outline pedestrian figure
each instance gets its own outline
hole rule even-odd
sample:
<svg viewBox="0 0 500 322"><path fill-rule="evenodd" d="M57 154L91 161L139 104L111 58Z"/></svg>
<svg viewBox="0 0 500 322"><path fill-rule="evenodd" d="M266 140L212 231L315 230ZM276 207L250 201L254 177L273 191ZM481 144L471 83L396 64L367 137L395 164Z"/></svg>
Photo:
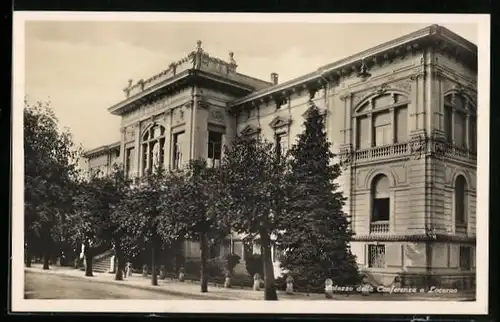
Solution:
<svg viewBox="0 0 500 322"><path fill-rule="evenodd" d="M289 294L293 294L294 290L293 289L293 284L294 280L292 276L291 275L287 275L289 276L286 279L286 293Z"/></svg>
<svg viewBox="0 0 500 322"><path fill-rule="evenodd" d="M148 267L145 263L142 268L142 273L143 277L148 277Z"/></svg>
<svg viewBox="0 0 500 322"><path fill-rule="evenodd" d="M178 277L180 282L183 282L185 277L184 271L184 267L181 266L179 269L179 277Z"/></svg>
<svg viewBox="0 0 500 322"><path fill-rule="evenodd" d="M159 274L160 272L159 276L161 280L162 278L162 280L166 278L166 269L164 265L161 265L160 267L160 271Z"/></svg>
<svg viewBox="0 0 500 322"><path fill-rule="evenodd" d="M261 278L259 274L257 273L255 273L254 276L253 290L255 291L259 291L260 290Z"/></svg>
<svg viewBox="0 0 500 322"><path fill-rule="evenodd" d="M333 281L329 278L325 280L325 296L326 298L331 299L333 298Z"/></svg>
<svg viewBox="0 0 500 322"><path fill-rule="evenodd" d="M131 264L132 263L128 262L125 264L124 273L124 278L126 278L132 275Z"/></svg>

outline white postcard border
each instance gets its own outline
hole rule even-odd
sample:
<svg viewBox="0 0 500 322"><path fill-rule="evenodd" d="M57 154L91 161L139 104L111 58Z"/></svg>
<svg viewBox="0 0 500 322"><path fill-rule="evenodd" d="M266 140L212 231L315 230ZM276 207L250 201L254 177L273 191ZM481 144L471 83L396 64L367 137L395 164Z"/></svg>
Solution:
<svg viewBox="0 0 500 322"><path fill-rule="evenodd" d="M486 314L488 307L488 293L489 171L490 43L490 16L483 14L303 14L197 13L142 13L94 12L54 12L18 11L13 13L13 99L12 122L12 254L11 304L13 312L67 312L71 311L92 312L131 312L242 313L305 313L408 314ZM90 21L205 21L220 22L329 23L406 23L441 24L445 23L476 24L478 35L478 122L479 126L478 131L477 180L477 225L476 268L477 300L472 302L398 301L295 301L291 302L287 301L220 301L168 300L30 300L24 299L24 280L23 195L24 183L23 122L25 63L25 24L27 20Z"/></svg>

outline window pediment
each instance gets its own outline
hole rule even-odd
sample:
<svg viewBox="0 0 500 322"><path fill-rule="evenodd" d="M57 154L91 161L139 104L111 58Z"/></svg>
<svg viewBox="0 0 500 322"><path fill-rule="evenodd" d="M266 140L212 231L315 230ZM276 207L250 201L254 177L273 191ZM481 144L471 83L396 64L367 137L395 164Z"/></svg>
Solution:
<svg viewBox="0 0 500 322"><path fill-rule="evenodd" d="M289 126L292 122L293 121L289 118L285 118L280 116L276 116L269 124L270 127L276 130L277 129L278 129Z"/></svg>
<svg viewBox="0 0 500 322"><path fill-rule="evenodd" d="M252 125L247 125L245 128L244 127L240 133L240 135L245 136L250 136L258 134L262 131L261 130L259 127Z"/></svg>

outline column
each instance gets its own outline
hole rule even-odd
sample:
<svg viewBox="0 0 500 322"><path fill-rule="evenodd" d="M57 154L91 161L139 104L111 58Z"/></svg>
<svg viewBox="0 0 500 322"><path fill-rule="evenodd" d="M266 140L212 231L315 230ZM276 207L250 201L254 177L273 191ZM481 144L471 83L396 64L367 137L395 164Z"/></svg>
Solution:
<svg viewBox="0 0 500 322"><path fill-rule="evenodd" d="M466 123L465 134L465 147L468 152L470 148L470 137L469 139L470 133L470 114L467 110L466 114L465 125Z"/></svg>
<svg viewBox="0 0 500 322"><path fill-rule="evenodd" d="M126 158L125 147L126 129L127 128L123 127L120 130L121 134L120 149L120 156L121 164L124 166L126 166Z"/></svg>
<svg viewBox="0 0 500 322"><path fill-rule="evenodd" d="M373 114L371 111L368 115L368 128L369 144L369 148L370 148L374 147L373 128Z"/></svg>
<svg viewBox="0 0 500 322"><path fill-rule="evenodd" d="M135 126L135 140L134 144L135 148L135 153L134 157L135 159L134 164L135 168L135 172L138 176L142 176L143 175L142 170L142 158L141 143L140 126L140 122L137 122Z"/></svg>
<svg viewBox="0 0 500 322"><path fill-rule="evenodd" d="M171 154L172 148L171 150L172 144L171 122L171 110L167 110L164 115L164 120L165 120L164 124L165 128L165 137L164 158L164 163L165 169L170 169L171 167L171 161L172 159Z"/></svg>
<svg viewBox="0 0 500 322"><path fill-rule="evenodd" d="M451 115L451 125L450 123L451 131L450 130L451 134L450 142L454 145L455 145L455 110L456 109L452 108Z"/></svg>
<svg viewBox="0 0 500 322"><path fill-rule="evenodd" d="M391 124L392 140L392 144L396 144L397 142L397 126L395 109L393 106L391 109L390 107L391 120Z"/></svg>

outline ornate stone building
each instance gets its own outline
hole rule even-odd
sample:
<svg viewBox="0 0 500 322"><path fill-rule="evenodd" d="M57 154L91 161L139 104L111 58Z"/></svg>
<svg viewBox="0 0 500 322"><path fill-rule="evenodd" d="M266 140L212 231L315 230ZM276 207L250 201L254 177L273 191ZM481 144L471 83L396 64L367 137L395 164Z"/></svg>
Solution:
<svg viewBox="0 0 500 322"><path fill-rule="evenodd" d="M199 41L197 48L185 58L170 65L168 69L146 80L129 81L123 101L109 108L109 112L122 118L122 137L119 143L89 151L88 156L90 167L108 168L115 161L122 162L130 175L141 176L158 159L168 168L181 167L189 159L203 157L212 165L217 165L222 156L222 146L237 134L250 135L259 133L268 138L280 141L282 148L291 146L302 129L303 117L312 102L325 112L328 136L343 168L340 183L348 199L345 210L349 214L354 235L351 246L361 268L376 282L385 285L391 283L398 274L408 283L417 283L431 274L439 285L456 285L457 281L475 281L477 102L477 46L441 26L433 25L314 70L310 73L280 84L277 73L272 73L270 82L239 74L232 52L228 61L217 59L204 52ZM245 251L237 236L232 236L230 248L244 256ZM192 243L186 243L186 253L197 256L198 247Z"/></svg>

